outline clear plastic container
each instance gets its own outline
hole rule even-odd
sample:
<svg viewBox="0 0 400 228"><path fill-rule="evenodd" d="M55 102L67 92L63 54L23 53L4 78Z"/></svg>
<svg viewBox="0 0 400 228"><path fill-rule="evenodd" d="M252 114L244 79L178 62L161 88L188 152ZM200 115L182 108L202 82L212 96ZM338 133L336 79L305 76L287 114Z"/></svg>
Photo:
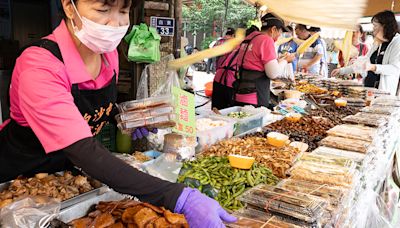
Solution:
<svg viewBox="0 0 400 228"><path fill-rule="evenodd" d="M304 161L322 164L335 165L343 167L351 168L355 167L355 164L353 160L345 158L341 158L336 156L325 155L321 155L305 153L299 159L299 161Z"/></svg>
<svg viewBox="0 0 400 228"><path fill-rule="evenodd" d="M327 155L340 157L350 159L356 162L361 163L364 161L366 155L361 153L354 152L345 150L342 150L334 148L322 146L320 146L311 153L312 154L323 155Z"/></svg>
<svg viewBox="0 0 400 228"><path fill-rule="evenodd" d="M369 145L370 147L371 142L368 142L363 140L355 139L351 139L340 137L333 136L329 136L320 141L320 145L335 148L363 153L366 153L368 150Z"/></svg>
<svg viewBox="0 0 400 228"><path fill-rule="evenodd" d="M318 197L307 194L286 190L281 188L264 185L254 188L249 190L242 195L239 199L243 202L255 207L261 208L265 208L266 211L272 213L277 213L299 219L306 222L311 223L318 221L322 216L328 205L328 202Z"/></svg>
<svg viewBox="0 0 400 228"><path fill-rule="evenodd" d="M238 135L263 126L263 120L265 113L266 112L255 110L247 109L243 107L235 106L236 107L232 107L220 110L219 111L222 115L218 115L230 120L235 121L235 128L234 135ZM227 116L231 113L235 113L236 112L245 112L251 115L249 117L241 118L232 118Z"/></svg>
<svg viewBox="0 0 400 228"><path fill-rule="evenodd" d="M371 113L377 114L390 115L397 110L395 109L397 108L390 106L370 106L366 107L363 107L365 108L361 109L362 112Z"/></svg>
<svg viewBox="0 0 400 228"><path fill-rule="evenodd" d="M175 122L175 115L173 114L167 114L165 115L155 116L142 119L138 119L133 121L127 121L116 124L123 134L129 134L133 132L136 128L141 127L154 128L158 128L160 129L174 127L176 123Z"/></svg>
<svg viewBox="0 0 400 228"><path fill-rule="evenodd" d="M166 114L172 114L174 110L173 106L167 105L162 105L160 106L155 108L149 109L139 110L133 111L129 111L118 114L115 117L118 123L126 121L141 119L149 117L161 115Z"/></svg>
<svg viewBox="0 0 400 228"><path fill-rule="evenodd" d="M215 116L211 116L209 117L197 117L197 121L201 119L209 119L213 121L217 121L220 123L221 121L225 123L223 126L216 126L208 129L202 130L197 130L197 136L198 146L195 150L200 151L204 150L218 142L224 139L228 139L232 137L234 133L234 129L235 121L228 119Z"/></svg>
<svg viewBox="0 0 400 228"><path fill-rule="evenodd" d="M171 105L172 103L172 96L168 95L167 96L163 96L147 98L139 100L130 101L121 103L117 105L117 109L118 108L120 113L131 111L133 111L147 109L158 107L164 105Z"/></svg>
<svg viewBox="0 0 400 228"><path fill-rule="evenodd" d="M331 129L327 131L327 134L331 136L335 136L347 138L352 139L357 139L366 141L371 142L376 134L377 130L375 128L358 125L342 124L344 125L338 125Z"/></svg>

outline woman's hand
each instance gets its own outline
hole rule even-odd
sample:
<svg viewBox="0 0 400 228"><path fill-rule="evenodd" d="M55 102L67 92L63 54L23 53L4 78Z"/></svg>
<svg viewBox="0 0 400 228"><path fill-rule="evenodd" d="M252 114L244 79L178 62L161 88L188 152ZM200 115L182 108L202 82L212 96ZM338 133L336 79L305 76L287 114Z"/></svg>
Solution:
<svg viewBox="0 0 400 228"><path fill-rule="evenodd" d="M185 188L180 196L177 201L175 209L175 213L179 213L184 214L191 228L199 228L206 227L221 228L225 227L223 222L232 223L237 221L237 219L229 214L220 206L218 202L210 198L203 194L198 190L189 188Z"/></svg>
<svg viewBox="0 0 400 228"><path fill-rule="evenodd" d="M148 136L149 136L149 129L143 127L141 128L137 128L132 134L132 138L134 141L139 139L146 138ZM152 129L150 131L151 132L156 134L158 131L158 129L156 128Z"/></svg>
<svg viewBox="0 0 400 228"><path fill-rule="evenodd" d="M335 69L331 72L331 76L334 77L338 77L336 76L340 75L340 69L338 68L336 69Z"/></svg>
<svg viewBox="0 0 400 228"><path fill-rule="evenodd" d="M288 63L292 63L295 59L296 58L295 54L286 54L284 58L284 61L285 59Z"/></svg>

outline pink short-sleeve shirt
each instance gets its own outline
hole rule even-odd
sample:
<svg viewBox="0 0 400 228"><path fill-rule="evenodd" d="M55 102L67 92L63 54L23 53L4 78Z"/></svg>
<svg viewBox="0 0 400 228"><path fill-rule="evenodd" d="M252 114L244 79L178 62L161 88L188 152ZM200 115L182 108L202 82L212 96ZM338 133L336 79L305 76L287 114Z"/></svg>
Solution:
<svg viewBox="0 0 400 228"><path fill-rule="evenodd" d="M254 38L250 43L246 54L244 58L243 65L244 68L249 70L264 71L265 69L264 65L273 60L277 58L274 44L274 40L269 36L258 32L254 32L246 37L246 41L247 40ZM257 105L258 102L256 93L250 94L236 94L236 101L246 103ZM241 64L243 54L245 51L246 45L242 45L240 52L238 55L239 57L237 61L239 61L238 64Z"/></svg>
<svg viewBox="0 0 400 228"><path fill-rule="evenodd" d="M96 79L93 79L87 71L84 63L79 53L65 22L63 20L60 25L50 35L45 38L56 42L60 49L64 63L59 60L47 50L39 47L31 47L25 50L17 60L12 76L10 91L11 104L10 111L10 117L22 126L30 127L38 138L47 153L57 151L66 147L82 139L92 136L90 128L76 106L71 92L72 84L78 84L79 89L90 90L100 89L110 84L114 74L114 70L118 75L119 69L118 55L117 50L112 52L103 54L103 59L100 73ZM7 120L0 128L0 131L8 122Z"/></svg>

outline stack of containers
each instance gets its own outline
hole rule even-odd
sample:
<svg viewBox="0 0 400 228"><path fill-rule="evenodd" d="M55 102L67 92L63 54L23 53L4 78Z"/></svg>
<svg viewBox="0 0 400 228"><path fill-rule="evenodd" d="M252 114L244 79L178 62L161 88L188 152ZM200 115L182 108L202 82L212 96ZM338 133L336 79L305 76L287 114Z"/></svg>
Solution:
<svg viewBox="0 0 400 228"><path fill-rule="evenodd" d="M117 125L121 132L125 134L129 134L133 132L136 128L143 127L152 128L156 128L160 129L174 127L176 123L175 122L175 117L173 103L171 96L160 96L158 97L149 98L138 100L125 102L117 105L117 107L120 113L115 117L117 121Z"/></svg>

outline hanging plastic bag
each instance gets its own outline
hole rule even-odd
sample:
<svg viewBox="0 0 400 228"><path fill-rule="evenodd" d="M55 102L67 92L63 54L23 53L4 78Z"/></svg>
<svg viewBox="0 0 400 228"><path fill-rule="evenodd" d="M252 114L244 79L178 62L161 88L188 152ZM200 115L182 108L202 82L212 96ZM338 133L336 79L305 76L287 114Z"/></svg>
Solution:
<svg viewBox="0 0 400 228"><path fill-rule="evenodd" d="M176 71L172 70L170 70L166 71L166 80L159 84L159 86L152 92L149 91L149 88L150 78L153 77L150 73L149 69L151 67L150 65L146 66L142 73L139 83L136 99L142 99L146 98L167 95L171 95L172 93L172 89L174 86L180 88L180 84L178 75Z"/></svg>
<svg viewBox="0 0 400 228"><path fill-rule="evenodd" d="M137 62L151 63L160 61L160 43L161 37L158 33L156 29L152 27L148 27L146 24L142 23L143 24L133 26L131 32L125 37L125 41L129 44L128 54L128 58L130 61Z"/></svg>
<svg viewBox="0 0 400 228"><path fill-rule="evenodd" d="M42 196L35 196L21 199L1 209L0 213L0 217L1 221L0 227L4 228L23 227L46 227L46 224L58 215L60 210L60 202L53 198L46 197Z"/></svg>

